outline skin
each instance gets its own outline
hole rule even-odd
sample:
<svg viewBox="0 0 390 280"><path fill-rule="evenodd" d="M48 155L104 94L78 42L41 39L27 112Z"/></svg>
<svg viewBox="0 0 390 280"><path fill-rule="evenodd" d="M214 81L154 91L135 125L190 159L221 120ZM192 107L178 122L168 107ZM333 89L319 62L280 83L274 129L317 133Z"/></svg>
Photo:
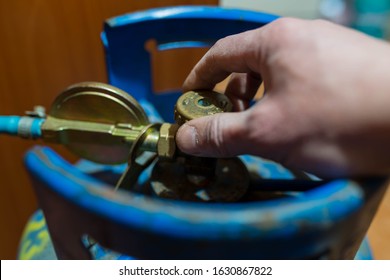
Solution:
<svg viewBox="0 0 390 280"><path fill-rule="evenodd" d="M261 28L220 39L205 55L192 70L183 85L183 90L213 89L216 84L231 75L225 94L232 100L236 112L218 114L193 120L183 125L178 131L176 140L178 146L183 152L199 156L216 157L228 157L243 154L252 154L276 161L292 169L304 170L324 178L355 176L381 175L390 173L390 45L386 42L375 39L355 31L322 20L308 21L283 17ZM266 94L253 106L248 108L249 101L253 98L263 80Z"/></svg>

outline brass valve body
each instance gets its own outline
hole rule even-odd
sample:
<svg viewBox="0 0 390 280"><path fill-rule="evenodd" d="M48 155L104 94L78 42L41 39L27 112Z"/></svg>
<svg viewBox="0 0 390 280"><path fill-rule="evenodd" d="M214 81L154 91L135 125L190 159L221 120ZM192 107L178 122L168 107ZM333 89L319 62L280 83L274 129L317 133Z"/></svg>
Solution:
<svg viewBox="0 0 390 280"><path fill-rule="evenodd" d="M217 202L230 202L237 201L244 196L247 191L249 184L249 174L244 164L237 158L226 159L204 158L194 157L180 153L172 160L166 160L162 159L158 160L153 169L151 180L151 187L155 194L164 198L194 201ZM174 114L176 122L181 125L190 120L219 113L228 112L232 111L232 104L227 96L216 92L208 91L189 91L180 96L176 103Z"/></svg>
<svg viewBox="0 0 390 280"><path fill-rule="evenodd" d="M215 201L237 201L245 194L249 183L249 177L246 168L239 159L224 159L202 158L186 155L177 150L175 138L179 126L192 119L224 112L232 111L232 104L225 95L209 91L192 91L184 93L177 101L174 114L177 124L161 123L151 124L145 112L138 102L127 93L113 86L101 83L91 82L84 82L69 87L56 98L41 128L43 139L47 141L62 144L81 157L92 161L104 164L115 164L127 162L128 166L115 187L134 190L139 175L150 165L155 162L151 178L151 186L155 193L162 197L188 200Z"/></svg>
<svg viewBox="0 0 390 280"><path fill-rule="evenodd" d="M198 173L194 174L188 171L185 158L179 158L179 160L173 161L160 159L153 168L151 182L152 188L157 196L164 198L191 201L216 202L234 202L239 200L246 194L249 184L249 176L245 165L238 158L218 159L214 168L214 172L213 176L202 175Z"/></svg>

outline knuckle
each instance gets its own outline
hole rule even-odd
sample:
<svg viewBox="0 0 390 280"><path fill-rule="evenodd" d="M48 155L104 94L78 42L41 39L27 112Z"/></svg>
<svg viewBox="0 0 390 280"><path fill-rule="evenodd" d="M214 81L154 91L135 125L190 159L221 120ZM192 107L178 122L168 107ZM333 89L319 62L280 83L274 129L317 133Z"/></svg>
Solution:
<svg viewBox="0 0 390 280"><path fill-rule="evenodd" d="M236 37L240 35L238 34L232 34L234 35L229 35L225 37L221 38L216 41L212 47L212 49L215 49L219 51L224 51L226 46L227 45L231 43L233 41L235 41Z"/></svg>
<svg viewBox="0 0 390 280"><path fill-rule="evenodd" d="M300 30L300 21L299 19L287 18L280 18L269 24L269 32L273 34L273 36L276 40L278 42L281 44L290 44L295 42L296 35Z"/></svg>
<svg viewBox="0 0 390 280"><path fill-rule="evenodd" d="M216 55L218 54L220 55L224 53L225 51L225 49L226 41L229 40L229 37L224 37L226 38L222 38L216 41L215 43L210 49L207 54L207 58L211 63L216 60Z"/></svg>
<svg viewBox="0 0 390 280"><path fill-rule="evenodd" d="M218 39L215 43L212 48L215 49L220 49L224 43L225 38L220 38L222 39Z"/></svg>
<svg viewBox="0 0 390 280"><path fill-rule="evenodd" d="M285 31L289 32L294 30L298 27L301 20L293 18L283 17L284 18L280 18L272 22L270 25L272 25L280 31Z"/></svg>
<svg viewBox="0 0 390 280"><path fill-rule="evenodd" d="M330 23L329 21L322 19L316 19L312 20L313 23L317 25L323 26L324 25L329 25Z"/></svg>

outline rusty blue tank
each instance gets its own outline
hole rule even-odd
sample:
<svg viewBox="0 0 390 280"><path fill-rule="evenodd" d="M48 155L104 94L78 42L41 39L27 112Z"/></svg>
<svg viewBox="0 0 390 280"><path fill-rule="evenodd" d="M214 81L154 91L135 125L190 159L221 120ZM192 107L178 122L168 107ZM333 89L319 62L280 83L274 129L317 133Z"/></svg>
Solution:
<svg viewBox="0 0 390 280"><path fill-rule="evenodd" d="M200 203L163 199L153 196L121 190L114 191L113 184L125 167L100 165L85 161L72 165L48 147L35 147L26 154L25 163L33 184L42 212L38 212L26 232L20 248L20 258L45 258L37 248L46 248L47 257L53 256L62 259L234 259L341 259L370 258L364 238L386 189L386 178L369 178L360 180L342 179L325 181L308 174L293 172L273 162L247 155L241 158L252 175L250 189L260 194L246 201L231 203ZM154 94L152 84L151 55L145 47L147 40L155 40L160 51L177 48L210 46L221 37L262 26L278 17L258 12L212 7L185 6L155 9L119 16L106 21L102 37L106 52L108 75L111 84L131 93L141 103L152 122L163 120L172 121L173 107L180 93L176 90L159 96ZM138 184L145 187L149 182L150 170L143 173ZM167 65L167 71L175 71ZM360 245L362 250L357 254Z"/></svg>

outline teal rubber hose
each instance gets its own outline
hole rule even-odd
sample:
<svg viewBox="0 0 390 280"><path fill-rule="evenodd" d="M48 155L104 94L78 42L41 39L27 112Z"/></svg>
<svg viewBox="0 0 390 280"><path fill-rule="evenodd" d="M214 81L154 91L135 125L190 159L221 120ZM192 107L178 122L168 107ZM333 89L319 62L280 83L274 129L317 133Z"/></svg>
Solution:
<svg viewBox="0 0 390 280"><path fill-rule="evenodd" d="M45 119L32 117L25 116L27 117L13 116L0 116L0 134L5 134L19 136L26 138L37 138L41 137L41 126Z"/></svg>

